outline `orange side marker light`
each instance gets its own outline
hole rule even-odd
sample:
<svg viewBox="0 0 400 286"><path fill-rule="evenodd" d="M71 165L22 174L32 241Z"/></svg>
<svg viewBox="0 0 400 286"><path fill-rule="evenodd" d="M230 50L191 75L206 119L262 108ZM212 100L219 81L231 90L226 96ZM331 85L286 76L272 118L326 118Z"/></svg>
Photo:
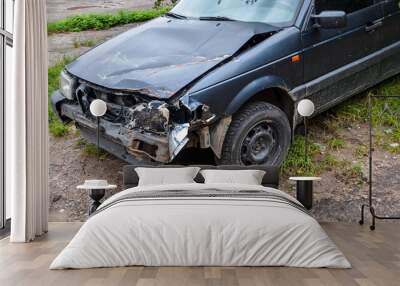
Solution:
<svg viewBox="0 0 400 286"><path fill-rule="evenodd" d="M300 55L294 55L296 56L292 56L292 63L296 63L301 61L301 59Z"/></svg>

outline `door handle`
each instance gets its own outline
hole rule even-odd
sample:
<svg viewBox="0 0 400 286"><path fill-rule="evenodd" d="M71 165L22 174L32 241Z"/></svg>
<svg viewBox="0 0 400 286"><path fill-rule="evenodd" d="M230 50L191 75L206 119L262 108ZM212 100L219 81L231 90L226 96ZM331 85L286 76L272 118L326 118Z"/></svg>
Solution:
<svg viewBox="0 0 400 286"><path fill-rule="evenodd" d="M383 22L379 20L380 21L377 21L367 26L366 25L365 31L368 32L372 32L374 31L383 25Z"/></svg>

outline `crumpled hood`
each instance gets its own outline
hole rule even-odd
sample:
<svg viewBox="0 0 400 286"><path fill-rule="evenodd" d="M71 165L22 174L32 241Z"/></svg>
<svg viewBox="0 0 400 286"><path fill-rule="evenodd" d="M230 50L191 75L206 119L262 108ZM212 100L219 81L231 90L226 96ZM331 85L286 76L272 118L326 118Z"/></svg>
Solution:
<svg viewBox="0 0 400 286"><path fill-rule="evenodd" d="M66 68L72 74L91 83L112 89L128 91L138 91L157 98L168 98L214 67L233 55L256 34L269 33L278 29L265 24L223 21L219 22L214 21L178 20L161 17L124 33L98 46L81 56Z"/></svg>

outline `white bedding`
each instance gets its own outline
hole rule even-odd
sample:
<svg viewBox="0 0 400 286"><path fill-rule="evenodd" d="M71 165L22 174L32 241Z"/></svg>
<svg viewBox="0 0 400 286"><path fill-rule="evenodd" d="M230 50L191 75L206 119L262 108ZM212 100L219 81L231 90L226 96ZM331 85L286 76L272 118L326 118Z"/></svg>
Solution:
<svg viewBox="0 0 400 286"><path fill-rule="evenodd" d="M257 186L218 184L185 184L159 186L137 187L119 193L110 198L101 205L98 212L85 223L70 243L52 263L50 269L108 267L140 265L149 266L276 266L350 268L350 264L341 252L330 239L315 219L293 205L274 199L235 197L193 197L145 198L126 200L120 199L139 192L181 190L205 192L209 190L226 191L236 191L245 190L262 191L272 197L277 196L284 197L295 204L299 204L296 200L278 190Z"/></svg>

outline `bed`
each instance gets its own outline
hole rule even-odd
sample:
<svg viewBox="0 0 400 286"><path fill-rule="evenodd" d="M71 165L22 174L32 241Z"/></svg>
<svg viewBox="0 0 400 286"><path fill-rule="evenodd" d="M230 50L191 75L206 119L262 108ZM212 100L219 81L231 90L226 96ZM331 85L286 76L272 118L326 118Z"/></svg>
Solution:
<svg viewBox="0 0 400 286"><path fill-rule="evenodd" d="M327 235L318 223L297 200L277 189L279 182L279 169L272 167L208 166L197 166L202 169L240 170L261 169L265 172L261 185L205 183L201 174L196 175L194 183L153 185L149 186L138 186L139 178L136 171L138 166L125 166L124 171L124 182L125 190L107 199L87 221L68 245L51 264L50 269L67 269L104 267L139 266L282 266L316 268L324 267L333 268L351 268L350 263Z"/></svg>

